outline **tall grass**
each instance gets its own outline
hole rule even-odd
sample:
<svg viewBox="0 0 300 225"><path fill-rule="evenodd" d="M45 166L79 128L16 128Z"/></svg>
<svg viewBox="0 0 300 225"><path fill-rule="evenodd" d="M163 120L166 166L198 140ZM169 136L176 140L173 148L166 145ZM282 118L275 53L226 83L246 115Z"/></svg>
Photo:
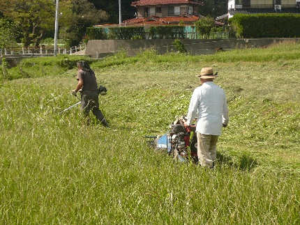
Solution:
<svg viewBox="0 0 300 225"><path fill-rule="evenodd" d="M299 60L255 62L211 62L199 60L189 60L193 56L175 55L159 56L148 51L139 57L129 58L121 54L92 64L99 82L108 88L108 96L101 96L100 101L101 108L111 124L111 128L107 129L95 123L89 126L84 125L79 108L62 115L58 113L78 100L69 94L76 84L74 76L75 70L62 71L63 74L54 74L43 77L5 81L0 89L0 224L192 224L300 224L299 203L300 199L299 178L300 171L299 150L300 112L298 82ZM218 162L215 170L206 170L191 164L177 164L164 153L155 151L148 146L144 135L164 134L175 117L186 113L192 90L199 85L194 75L198 73L201 67L212 64L220 73L216 83L223 87L227 95L230 113L230 125L223 132L218 145ZM223 53L229 56L235 53ZM156 61L160 58L166 61ZM33 66L31 72L37 69Z"/></svg>
<svg viewBox="0 0 300 225"><path fill-rule="evenodd" d="M88 57L80 56L62 56L64 55L56 57L50 57L30 58L24 59L15 67L9 69L9 73L8 77L11 81L12 79L27 78L32 78L48 76L59 76L63 74L69 70L76 67L76 62L80 60L85 60L90 62L94 61Z"/></svg>
<svg viewBox="0 0 300 225"><path fill-rule="evenodd" d="M177 63L188 62L203 62L207 63L212 62L267 62L297 60L300 58L300 44L290 43L283 43L279 44L273 45L268 48L257 48L234 50L226 52L220 52L216 54L210 55L189 55L181 53L171 53L163 55L158 55L155 50L151 49L143 52L134 57L129 57L123 52L110 57L108 57L101 61L95 63L95 67L104 67L129 63L144 62L166 63L170 62L171 63L179 62Z"/></svg>

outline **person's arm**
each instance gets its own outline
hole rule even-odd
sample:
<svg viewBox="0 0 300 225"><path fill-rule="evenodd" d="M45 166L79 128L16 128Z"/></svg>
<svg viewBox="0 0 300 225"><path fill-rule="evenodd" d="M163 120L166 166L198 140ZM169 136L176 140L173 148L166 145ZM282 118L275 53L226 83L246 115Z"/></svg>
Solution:
<svg viewBox="0 0 300 225"><path fill-rule="evenodd" d="M79 77L78 82L76 89L73 91L78 92L83 86L83 81L81 77L80 79Z"/></svg>
<svg viewBox="0 0 300 225"><path fill-rule="evenodd" d="M75 97L77 93L81 88L82 90L83 85L83 81L81 72L79 70L77 77L78 83L75 90L72 91L72 93Z"/></svg>
<svg viewBox="0 0 300 225"><path fill-rule="evenodd" d="M229 122L228 110L227 101L225 94L224 95L224 101L223 108L222 121L223 127L227 127L227 126Z"/></svg>
<svg viewBox="0 0 300 225"><path fill-rule="evenodd" d="M191 123L196 116L198 111L200 100L198 93L197 94L196 89L193 93L192 97L190 102L189 109L187 117L186 125L189 126L191 125Z"/></svg>

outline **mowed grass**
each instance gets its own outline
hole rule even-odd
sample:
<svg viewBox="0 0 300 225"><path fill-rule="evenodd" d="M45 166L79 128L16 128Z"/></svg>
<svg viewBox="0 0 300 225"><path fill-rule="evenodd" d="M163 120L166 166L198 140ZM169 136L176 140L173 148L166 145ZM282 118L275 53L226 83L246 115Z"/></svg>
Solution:
<svg viewBox="0 0 300 225"><path fill-rule="evenodd" d="M300 218L300 123L300 97L299 93L300 75L300 58L291 58L288 52L299 54L299 45L289 44L266 49L236 51L209 56L189 56L172 54L158 57L151 50L137 57L129 58L121 54L92 63L92 67L95 71L99 82L108 88L108 95L100 97L101 108L112 126L108 130L97 124L86 126L82 119L79 107L63 115L58 112L79 101L69 93L76 85L75 70L61 70L61 75L49 75L49 68L60 66L50 63L44 78L38 73L41 67L28 69L32 78L5 81L0 88L0 220L2 224L272 224L300 224ZM224 88L228 100L230 115L230 124L223 132L218 144L218 162L215 170L206 170L191 164L176 163L164 153L154 151L148 146L144 136L162 134L168 130L168 125L178 116L186 114L192 92L199 84L195 76L203 66L213 66L219 73L219 77L215 82ZM264 54L264 60L244 59L248 55L258 55ZM282 55L275 59L273 55Z"/></svg>

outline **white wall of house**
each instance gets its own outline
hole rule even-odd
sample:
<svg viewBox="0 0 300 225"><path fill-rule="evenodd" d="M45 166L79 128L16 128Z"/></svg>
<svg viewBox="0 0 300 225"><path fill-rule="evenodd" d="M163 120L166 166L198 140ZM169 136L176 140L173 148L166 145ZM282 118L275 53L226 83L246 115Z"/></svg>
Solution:
<svg viewBox="0 0 300 225"><path fill-rule="evenodd" d="M273 8L274 6L275 0L251 0L250 2L251 8ZM228 10L231 10L242 9L242 0L228 0ZM281 4L282 8L292 8L296 7L297 3L300 3L300 0L281 0Z"/></svg>
<svg viewBox="0 0 300 225"><path fill-rule="evenodd" d="M235 0L229 0L228 3L228 10L234 10L235 8Z"/></svg>
<svg viewBox="0 0 300 225"><path fill-rule="evenodd" d="M180 6L175 6L174 9L174 15L180 15Z"/></svg>
<svg viewBox="0 0 300 225"><path fill-rule="evenodd" d="M155 16L156 14L156 8L154 7L150 7L149 10L149 16Z"/></svg>
<svg viewBox="0 0 300 225"><path fill-rule="evenodd" d="M157 16L160 17L172 16L189 15L198 15L198 7L191 5L158 5L156 6L143 6L137 7L137 16L138 18L145 17ZM171 11L170 9L171 7L172 9Z"/></svg>
<svg viewBox="0 0 300 225"><path fill-rule="evenodd" d="M297 2L298 1L292 0L282 0L282 7L288 8L292 8L296 6Z"/></svg>
<svg viewBox="0 0 300 225"><path fill-rule="evenodd" d="M251 0L251 8L273 8L273 6L274 0Z"/></svg>

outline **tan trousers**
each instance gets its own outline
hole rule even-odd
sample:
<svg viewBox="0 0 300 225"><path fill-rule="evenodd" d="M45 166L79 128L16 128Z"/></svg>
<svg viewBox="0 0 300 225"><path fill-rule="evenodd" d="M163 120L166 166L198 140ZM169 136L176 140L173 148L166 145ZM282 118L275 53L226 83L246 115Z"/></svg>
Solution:
<svg viewBox="0 0 300 225"><path fill-rule="evenodd" d="M216 145L218 140L218 136L212 135L206 135L198 133L197 134L197 142L198 148L197 150L199 162L200 162L201 166L213 168L214 166L214 162L216 159Z"/></svg>

